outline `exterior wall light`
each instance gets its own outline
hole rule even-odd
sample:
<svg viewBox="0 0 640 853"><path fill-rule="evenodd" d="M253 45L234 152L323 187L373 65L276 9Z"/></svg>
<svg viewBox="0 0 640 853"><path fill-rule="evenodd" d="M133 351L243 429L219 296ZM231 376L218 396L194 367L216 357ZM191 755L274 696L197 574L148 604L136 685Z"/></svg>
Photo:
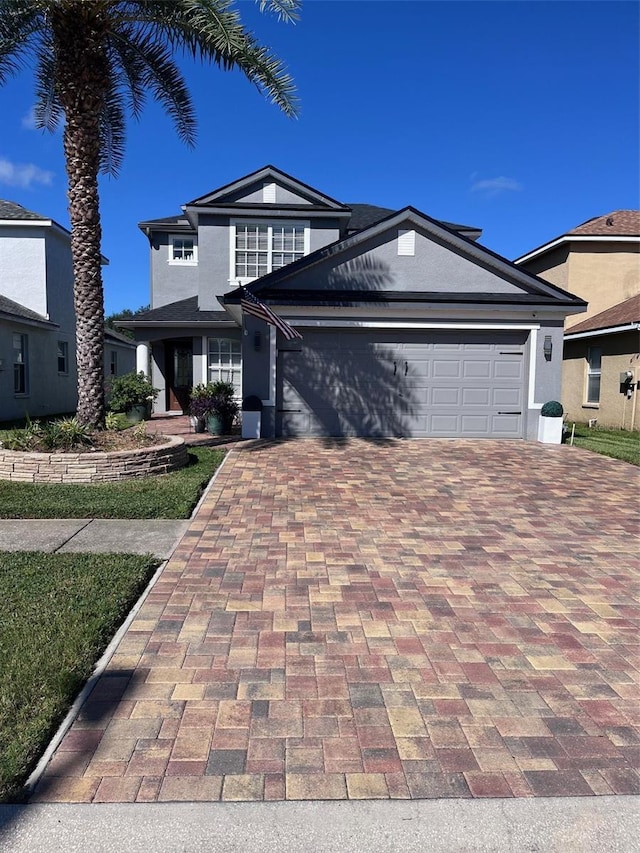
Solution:
<svg viewBox="0 0 640 853"><path fill-rule="evenodd" d="M548 334L544 339L543 346L543 350L544 356L546 361L551 361L552 357L552 337Z"/></svg>

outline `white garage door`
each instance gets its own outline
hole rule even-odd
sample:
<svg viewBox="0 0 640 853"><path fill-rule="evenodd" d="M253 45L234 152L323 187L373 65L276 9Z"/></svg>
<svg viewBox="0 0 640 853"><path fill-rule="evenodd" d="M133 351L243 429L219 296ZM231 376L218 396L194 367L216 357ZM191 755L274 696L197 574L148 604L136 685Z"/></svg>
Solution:
<svg viewBox="0 0 640 853"><path fill-rule="evenodd" d="M347 436L464 437L482 437L523 438L524 424L525 377L524 356L527 332L448 332L432 331L406 332L318 331L305 331L303 340L278 353L278 434L286 436L319 435Z"/></svg>

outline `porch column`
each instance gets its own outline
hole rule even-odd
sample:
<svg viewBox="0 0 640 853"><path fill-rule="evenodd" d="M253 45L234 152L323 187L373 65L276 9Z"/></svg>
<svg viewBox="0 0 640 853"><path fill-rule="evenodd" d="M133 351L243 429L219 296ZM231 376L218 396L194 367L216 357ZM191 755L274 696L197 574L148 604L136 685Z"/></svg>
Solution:
<svg viewBox="0 0 640 853"><path fill-rule="evenodd" d="M143 372L149 378L149 342L141 342L137 344L136 353L136 373Z"/></svg>

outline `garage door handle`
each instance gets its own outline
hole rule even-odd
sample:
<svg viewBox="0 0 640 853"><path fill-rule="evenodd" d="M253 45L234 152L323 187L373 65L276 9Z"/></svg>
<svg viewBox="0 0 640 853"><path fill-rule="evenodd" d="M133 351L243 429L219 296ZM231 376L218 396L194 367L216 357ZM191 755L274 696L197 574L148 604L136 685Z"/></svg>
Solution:
<svg viewBox="0 0 640 853"><path fill-rule="evenodd" d="M405 366L404 375L407 376L408 370L408 362L405 361Z"/></svg>
<svg viewBox="0 0 640 853"><path fill-rule="evenodd" d="M498 411L499 416L500 415L520 415L523 413L520 411Z"/></svg>
<svg viewBox="0 0 640 853"><path fill-rule="evenodd" d="M500 351L499 355L517 355L521 356L525 354L521 351Z"/></svg>

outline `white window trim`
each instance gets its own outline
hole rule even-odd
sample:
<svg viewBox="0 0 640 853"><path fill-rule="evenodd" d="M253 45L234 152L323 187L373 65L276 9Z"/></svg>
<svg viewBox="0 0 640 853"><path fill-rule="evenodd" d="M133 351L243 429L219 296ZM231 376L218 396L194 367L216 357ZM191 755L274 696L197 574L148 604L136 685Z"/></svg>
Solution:
<svg viewBox="0 0 640 853"><path fill-rule="evenodd" d="M304 243L303 256L310 254L310 221L299 219L275 219L255 217L256 218L241 218L231 219L229 233L230 233L229 252L229 282L235 285L245 285L257 279L253 277L240 277L235 274L236 225L265 225L270 229L274 226L295 226L304 228ZM269 247L271 244L271 231L269 237ZM271 253L271 247L268 252Z"/></svg>
<svg viewBox="0 0 640 853"><path fill-rule="evenodd" d="M243 368L242 353L242 341L235 338L228 337L223 334L219 335L211 334L204 337L205 345L205 384L219 380L210 378L210 371L212 367L210 357L209 340L225 341L229 341L233 344L238 345L240 352L240 360L237 370L239 382L238 381L239 390L235 395L238 400L242 395ZM223 371L226 369L233 369L231 364L231 368L226 368L221 366L213 367L213 369ZM230 381L228 380L220 380L223 381Z"/></svg>
<svg viewBox="0 0 640 853"><path fill-rule="evenodd" d="M62 371L58 369L58 375L63 376L69 376L69 344L67 341L59 340L57 342L58 348L62 343L66 348L65 359L66 369ZM59 355L56 357L59 358Z"/></svg>
<svg viewBox="0 0 640 853"><path fill-rule="evenodd" d="M22 393L15 390L15 383L13 390L13 397L25 398L30 396L29 346L29 338L28 334L20 332L13 332L11 335L20 336L22 340L21 351L23 355L23 362L19 362L24 365L25 389ZM12 340L12 370L15 370L15 365L19 363L15 361L15 348L13 348L13 337Z"/></svg>
<svg viewBox="0 0 640 853"><path fill-rule="evenodd" d="M197 238L195 235L179 234L169 234L168 253L168 265L185 266L197 266L198 262L198 249ZM174 258L173 253L174 240L193 240L193 248L194 256L193 260L185 260L178 258Z"/></svg>
<svg viewBox="0 0 640 853"><path fill-rule="evenodd" d="M601 345L587 348L586 369L584 395L584 406L589 407L599 407L602 390L602 361L603 353ZM600 382L598 400L589 400L589 381L592 376L599 376ZM599 350L600 354L600 369L596 371L591 369L591 354L592 350Z"/></svg>

